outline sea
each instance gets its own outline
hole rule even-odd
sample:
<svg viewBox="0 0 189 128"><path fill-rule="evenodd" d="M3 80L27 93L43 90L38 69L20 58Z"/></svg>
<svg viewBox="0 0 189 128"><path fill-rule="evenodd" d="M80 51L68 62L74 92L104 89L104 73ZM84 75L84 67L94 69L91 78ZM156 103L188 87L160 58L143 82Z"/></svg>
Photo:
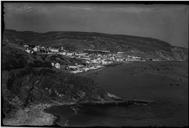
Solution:
<svg viewBox="0 0 189 128"><path fill-rule="evenodd" d="M148 72L150 71L141 70L141 68L144 69L144 67L139 67L125 64L112 67L109 67L98 72L92 72L85 75L95 80L98 85L112 93L129 100L135 99L136 100L149 100L154 101L150 104L146 105L141 104L119 105L97 105L92 104L82 105L78 107L77 111L74 110L73 107L67 106L54 106L45 110L50 113L56 116L57 118L54 123L60 126L75 126L79 127L100 126L108 126L112 127L127 126L175 126L188 126L188 97L187 99L188 92L185 87L187 83L181 83L180 82L181 86L170 86L169 82L179 82L175 81L171 77L167 77L161 74L155 74Z"/></svg>

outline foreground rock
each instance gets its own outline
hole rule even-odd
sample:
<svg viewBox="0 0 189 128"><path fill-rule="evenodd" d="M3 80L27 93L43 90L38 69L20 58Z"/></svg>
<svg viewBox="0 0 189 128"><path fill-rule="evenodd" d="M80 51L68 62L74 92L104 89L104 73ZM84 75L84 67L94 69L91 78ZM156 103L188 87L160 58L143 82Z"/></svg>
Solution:
<svg viewBox="0 0 189 128"><path fill-rule="evenodd" d="M112 97L107 96L107 91L97 86L95 82L91 79L85 77L79 76L73 74L67 73L51 68L48 61L38 61L39 57L34 57L28 54L25 54L22 49L18 46L14 46L9 44L10 45L4 45L2 49L2 60L3 64L2 71L2 98L3 102L2 104L3 108L3 112L2 116L4 125L14 126L21 125L51 125L55 117L52 115L46 113L42 110L52 105L62 105L66 103L69 104L84 102L107 101L112 100Z"/></svg>
<svg viewBox="0 0 189 128"><path fill-rule="evenodd" d="M36 126L53 125L53 123L56 118L56 117L50 114L44 112L43 110L48 107L53 106L49 104L39 104L37 105L31 105L23 109L18 109L12 117L3 119L3 123L4 125L15 126L21 126L23 125L28 126L32 125L30 126Z"/></svg>
<svg viewBox="0 0 189 128"><path fill-rule="evenodd" d="M106 91L102 89L97 87L93 81L87 78L76 76L70 74L64 73L42 68L42 69L36 68L38 69L30 69L32 70L24 69L18 69L7 73L7 80L4 79L3 83L3 97L7 104L3 104L5 109L7 109L7 106L11 106L16 107L13 109L9 107L11 110L3 111L5 116L4 121L3 120L4 125L48 125L52 124L52 123L55 118L51 115L44 113L43 110L47 107L51 106L52 104L61 105L65 103L77 103L81 102L106 101L112 100L112 98L108 96ZM3 76L6 73L4 72ZM11 111L14 110L14 112Z"/></svg>

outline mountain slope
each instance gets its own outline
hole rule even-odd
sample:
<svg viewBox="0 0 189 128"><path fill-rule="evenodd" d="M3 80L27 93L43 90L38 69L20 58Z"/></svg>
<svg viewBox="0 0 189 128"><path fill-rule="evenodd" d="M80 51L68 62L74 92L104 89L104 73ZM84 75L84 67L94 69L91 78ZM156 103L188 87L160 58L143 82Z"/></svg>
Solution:
<svg viewBox="0 0 189 128"><path fill-rule="evenodd" d="M41 56L31 54L27 54L20 46L12 43L6 43L8 44L3 44L2 49L2 101L3 110L2 117L4 121L4 125L29 125L28 122L18 123L23 120L19 118L23 116L28 118L29 114L24 110L29 107L29 112L34 113L34 110L30 106L35 105L46 104L59 103L57 104L72 103L89 102L98 101L114 101L110 96L109 98L107 91L97 86L95 82L91 79L84 77L78 76L57 70L52 67L50 61L54 60L55 56L46 57L44 61ZM66 58L62 57L60 61L67 64L78 62L79 61ZM35 121L37 117L33 113L30 123L34 121L33 125L38 125ZM46 119L46 114L45 116L41 109L40 111L42 115L38 115L40 119L43 114L42 120ZM17 115L20 111L26 114L17 117ZM11 121L15 120L17 123L15 124ZM45 123L49 124L48 120L43 122Z"/></svg>
<svg viewBox="0 0 189 128"><path fill-rule="evenodd" d="M29 44L40 45L57 47L62 46L67 49L72 50L96 49L103 50L109 50L114 52L123 51L128 53L129 54L136 54L139 56L152 57L168 59L168 58L173 60L185 60L189 57L187 55L188 53L188 49L184 48L178 47L173 46L166 42L157 39L142 37L123 35L117 35L100 33L90 32L64 32L66 31L58 32L54 32L38 33L29 31L25 31L5 30L3 36L3 37L4 42L11 42L19 44Z"/></svg>

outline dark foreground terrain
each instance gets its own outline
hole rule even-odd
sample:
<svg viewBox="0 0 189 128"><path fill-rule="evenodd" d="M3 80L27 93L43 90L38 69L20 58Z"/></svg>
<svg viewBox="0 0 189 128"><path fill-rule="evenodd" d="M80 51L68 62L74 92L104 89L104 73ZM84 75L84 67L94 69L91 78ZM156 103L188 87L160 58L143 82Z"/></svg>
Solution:
<svg viewBox="0 0 189 128"><path fill-rule="evenodd" d="M43 110L48 107L56 105L70 104L74 104L78 102L112 101L112 99L107 95L107 91L97 86L95 82L91 79L86 77L78 76L68 73L57 70L51 66L50 61L42 59L40 56L27 54L21 47L15 44L10 44L2 45L2 117L2 121L3 125L8 126L36 125L42 126L45 125L52 125L56 117L44 112ZM71 63L71 60L65 60Z"/></svg>

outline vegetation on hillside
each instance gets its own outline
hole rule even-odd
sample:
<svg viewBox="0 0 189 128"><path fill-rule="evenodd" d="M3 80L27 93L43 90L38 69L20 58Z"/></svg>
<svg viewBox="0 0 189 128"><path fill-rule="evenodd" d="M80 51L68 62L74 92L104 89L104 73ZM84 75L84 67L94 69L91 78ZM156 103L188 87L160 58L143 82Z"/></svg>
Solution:
<svg viewBox="0 0 189 128"><path fill-rule="evenodd" d="M84 77L79 76L61 71L59 71L51 67L50 61L52 56L48 57L44 57L44 60L42 56L36 55L30 55L23 51L21 47L16 47L12 44L7 44L2 46L2 85L3 117L7 118L22 108L28 107L33 104L50 103L54 103L54 102L62 104L66 102L88 102L105 100L109 100L111 99L107 96L107 92L101 88L97 87L95 82L91 79ZM64 61L64 63L74 63L78 60L73 61L66 58L61 58L63 59L59 61Z"/></svg>
<svg viewBox="0 0 189 128"><path fill-rule="evenodd" d="M4 39L2 39L6 42L11 42L22 45L24 44L28 44L39 45L57 47L64 46L65 49L77 51L78 50L80 51L86 49L105 50L109 50L113 52L123 51L128 53L131 54L136 54L144 56L157 56L161 57L161 55L170 57L179 60L187 59L188 57L188 49L184 48L178 47L173 46L168 43L167 42L152 38L123 35L117 35L100 33L92 32L72 32L58 31L42 33L33 32L29 31L25 31L5 30L3 34Z"/></svg>

